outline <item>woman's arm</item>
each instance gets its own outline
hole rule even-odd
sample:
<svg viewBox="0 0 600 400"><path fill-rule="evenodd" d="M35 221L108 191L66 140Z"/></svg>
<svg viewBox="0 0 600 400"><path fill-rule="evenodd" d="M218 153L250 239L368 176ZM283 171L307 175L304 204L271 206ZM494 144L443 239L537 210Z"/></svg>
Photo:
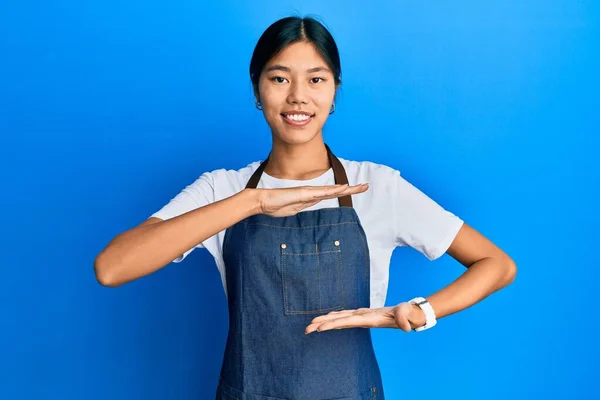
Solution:
<svg viewBox="0 0 600 400"><path fill-rule="evenodd" d="M460 230L446 253L468 268L463 274L450 284L437 292L427 297L436 314L437 319L460 311L471 306L511 283L515 279L517 267L514 261L503 251L483 235L465 223ZM412 328L424 325L425 321L423 313L416 305L412 305L414 312L410 313L409 320Z"/></svg>
<svg viewBox="0 0 600 400"><path fill-rule="evenodd" d="M158 218L150 218L139 225L115 237L95 259L94 268L98 282L105 286L115 287L147 275L163 267L191 248L240 221L255 214L260 213L276 217L293 215L323 200L361 193L368 190L368 185L330 185L328 186L305 186L289 188L267 189L245 189L230 197L195 209L164 221Z"/></svg>
<svg viewBox="0 0 600 400"><path fill-rule="evenodd" d="M516 265L510 257L482 235L466 224L463 224L452 244L446 252L469 269L451 284L427 298L434 310L438 319L469 307L512 282L516 275ZM333 329L341 329L361 327L368 328L384 327L389 328L398 328L407 331L423 326L426 322L424 312L416 305L404 302L394 306L375 308L364 308L331 312L313 319L305 329L305 333L309 334L317 331L321 332Z"/></svg>
<svg viewBox="0 0 600 400"><path fill-rule="evenodd" d="M259 202L258 191L245 189L230 197L204 206L170 219L164 221L158 218L150 218L139 225L118 235L108 243L105 249L100 252L95 260L94 266L96 277L99 283L105 286L115 287L150 274L167 265L181 254L219 232L252 215L258 213Z"/></svg>

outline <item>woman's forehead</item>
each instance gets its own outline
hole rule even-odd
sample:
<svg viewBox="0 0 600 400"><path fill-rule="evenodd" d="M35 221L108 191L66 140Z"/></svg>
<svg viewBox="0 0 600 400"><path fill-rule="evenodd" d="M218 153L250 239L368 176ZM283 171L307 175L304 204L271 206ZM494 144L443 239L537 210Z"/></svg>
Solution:
<svg viewBox="0 0 600 400"><path fill-rule="evenodd" d="M296 72L310 72L310 70L317 68L324 68L328 69L326 62L316 49L314 45L306 42L300 42L289 45L285 48L269 61L265 69L273 68L273 66L282 67L276 69L283 70L287 69Z"/></svg>

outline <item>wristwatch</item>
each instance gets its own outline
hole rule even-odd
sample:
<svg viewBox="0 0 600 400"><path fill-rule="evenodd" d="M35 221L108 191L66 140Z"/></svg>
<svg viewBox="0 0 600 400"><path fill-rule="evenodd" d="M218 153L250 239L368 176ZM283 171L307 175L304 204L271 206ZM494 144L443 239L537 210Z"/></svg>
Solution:
<svg viewBox="0 0 600 400"><path fill-rule="evenodd" d="M424 313L426 320L425 326L418 327L413 330L418 331L422 331L430 328L436 325L437 321L435 313L431 305L428 300L422 297L415 297L408 302L411 304L416 304Z"/></svg>

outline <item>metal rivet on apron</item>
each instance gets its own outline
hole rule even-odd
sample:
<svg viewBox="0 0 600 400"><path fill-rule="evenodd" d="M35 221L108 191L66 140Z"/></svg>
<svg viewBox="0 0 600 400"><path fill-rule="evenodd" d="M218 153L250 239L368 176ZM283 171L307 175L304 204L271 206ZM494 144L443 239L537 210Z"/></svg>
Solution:
<svg viewBox="0 0 600 400"><path fill-rule="evenodd" d="M337 239L334 243L335 246L339 246L340 244L340 243Z"/></svg>
<svg viewBox="0 0 600 400"><path fill-rule="evenodd" d="M284 243L282 245L281 243L281 248L284 249L288 246Z"/></svg>

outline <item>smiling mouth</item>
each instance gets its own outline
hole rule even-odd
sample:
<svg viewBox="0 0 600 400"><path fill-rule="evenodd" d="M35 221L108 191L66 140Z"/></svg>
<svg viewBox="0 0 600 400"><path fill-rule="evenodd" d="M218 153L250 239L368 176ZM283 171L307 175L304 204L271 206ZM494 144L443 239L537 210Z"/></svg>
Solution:
<svg viewBox="0 0 600 400"><path fill-rule="evenodd" d="M281 116L285 119L289 121L296 122L302 122L307 121L314 117L314 114L309 115L303 114L281 114Z"/></svg>

